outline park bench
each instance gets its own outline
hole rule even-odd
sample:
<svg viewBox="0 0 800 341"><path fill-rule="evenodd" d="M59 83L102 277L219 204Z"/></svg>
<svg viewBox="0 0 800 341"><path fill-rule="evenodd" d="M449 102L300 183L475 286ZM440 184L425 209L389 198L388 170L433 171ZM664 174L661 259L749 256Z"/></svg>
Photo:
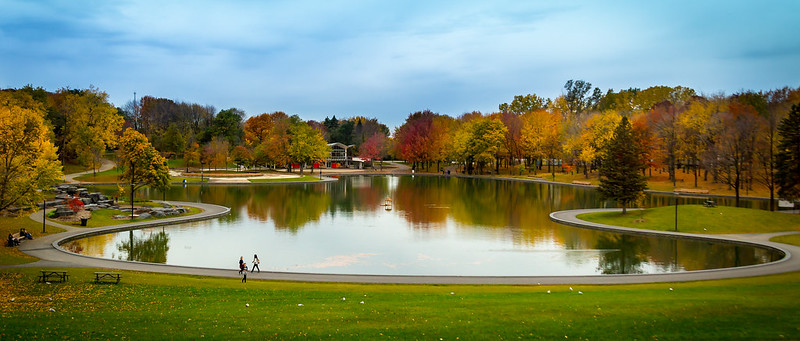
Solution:
<svg viewBox="0 0 800 341"><path fill-rule="evenodd" d="M41 274L39 277L39 282L66 282L69 276L66 271L52 270L41 270Z"/></svg>
<svg viewBox="0 0 800 341"><path fill-rule="evenodd" d="M587 181L582 181L574 180L576 181L572 181L572 184L582 185L591 186L591 183Z"/></svg>
<svg viewBox="0 0 800 341"><path fill-rule="evenodd" d="M95 283L108 282L112 282L112 281L116 284L120 283L121 277L121 273L107 272L95 272Z"/></svg>

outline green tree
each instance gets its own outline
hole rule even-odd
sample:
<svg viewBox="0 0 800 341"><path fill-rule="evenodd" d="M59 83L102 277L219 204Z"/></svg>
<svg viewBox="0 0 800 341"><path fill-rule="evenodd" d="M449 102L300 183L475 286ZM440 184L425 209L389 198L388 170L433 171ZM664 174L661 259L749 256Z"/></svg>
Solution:
<svg viewBox="0 0 800 341"><path fill-rule="evenodd" d="M292 162L300 163L300 174L303 175L303 170L306 165L313 162L324 159L330 155L330 148L320 132L316 130L295 116L291 117L293 122L290 128L290 139L288 151L289 156Z"/></svg>
<svg viewBox="0 0 800 341"><path fill-rule="evenodd" d="M510 112L519 115L530 112L547 108L551 103L551 99L539 97L535 94L529 94L525 95L519 95L515 96L510 105L507 103L500 104L498 109L502 112Z"/></svg>
<svg viewBox="0 0 800 341"><path fill-rule="evenodd" d="M7 93L0 91L0 211L13 206L18 207L31 207L41 199L41 194L38 190L44 189L58 182L61 175L61 166L57 158L55 146L50 142L50 131L43 121L44 112L41 106L37 108L25 108L19 105L17 100Z"/></svg>
<svg viewBox="0 0 800 341"><path fill-rule="evenodd" d="M245 115L244 111L234 108L220 111L214 118L210 128L212 137L220 137L226 139L230 145L238 145L242 142L244 134L243 126L244 124L243 119Z"/></svg>
<svg viewBox="0 0 800 341"><path fill-rule="evenodd" d="M776 157L776 181L779 187L778 192L779 196L783 198L792 200L800 198L800 104L795 104L792 108L788 115L781 121L778 127L779 136L778 151Z"/></svg>
<svg viewBox="0 0 800 341"><path fill-rule="evenodd" d="M129 128L125 130L119 143L119 159L120 165L126 167L121 177L130 181L133 191L144 186L149 186L161 190L169 189L170 181L169 169L165 160L151 144L147 137L135 130Z"/></svg>
<svg viewBox="0 0 800 341"><path fill-rule="evenodd" d="M622 213L626 214L627 206L635 200L647 187L646 179L641 173L646 166L641 159L641 151L638 145L634 140L631 125L625 116L615 130L612 138L603 149L603 156L600 171L600 183L599 192L603 198L616 200L622 207Z"/></svg>

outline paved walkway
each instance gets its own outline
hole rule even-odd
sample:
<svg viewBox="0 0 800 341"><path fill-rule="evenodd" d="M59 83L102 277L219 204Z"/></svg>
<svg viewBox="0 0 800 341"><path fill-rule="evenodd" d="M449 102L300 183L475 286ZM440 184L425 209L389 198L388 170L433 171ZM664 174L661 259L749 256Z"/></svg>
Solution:
<svg viewBox="0 0 800 341"><path fill-rule="evenodd" d="M251 279L328 282L425 284L499 284L522 285L551 284L618 284L690 281L742 277L759 276L800 270L800 258L794 258L791 254L800 254L800 248L768 241L774 234L730 235L701 235L647 231L590 223L577 219L576 215L597 210L554 211L550 216L553 221L577 227L650 235L664 235L677 238L710 239L720 241L762 245L783 251L787 257L774 263L734 268L648 275L602 275L580 276L405 276L371 275L323 274L277 272L258 272L249 274ZM41 260L30 264L4 266L0 268L29 267L48 268L88 267L121 270L184 274L220 277L239 277L238 269L223 269L177 266L96 258L70 253L57 246L63 242L91 235L116 231L210 219L229 214L229 208L210 204L179 202L169 202L173 204L198 207L205 211L197 215L97 228L83 228L51 223L68 231L27 241L20 246L20 250ZM31 214L31 219L41 222L42 213Z"/></svg>
<svg viewBox="0 0 800 341"><path fill-rule="evenodd" d="M73 183L71 184L82 183L79 181L75 180L77 177L88 174L92 174L94 173L93 169L88 171L80 172L78 173L68 174L64 176L64 181L67 183ZM103 159L99 168L96 172L100 172L112 169L115 165L115 163L107 159Z"/></svg>

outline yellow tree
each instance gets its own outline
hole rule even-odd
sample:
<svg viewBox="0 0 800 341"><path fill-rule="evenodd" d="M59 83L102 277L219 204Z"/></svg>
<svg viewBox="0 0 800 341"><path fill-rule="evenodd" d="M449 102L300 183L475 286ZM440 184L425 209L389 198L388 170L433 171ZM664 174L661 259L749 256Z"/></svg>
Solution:
<svg viewBox="0 0 800 341"><path fill-rule="evenodd" d="M475 121L470 127L470 135L467 144L467 154L476 162L479 172L483 170L484 165L488 164L495 163L495 172L499 172L499 162L501 154L504 150L503 148L507 129L500 119L494 118L486 117Z"/></svg>
<svg viewBox="0 0 800 341"><path fill-rule="evenodd" d="M79 163L97 169L100 165L99 161L106 148L112 148L116 146L118 134L124 122L124 118L118 114L117 109L108 102L108 95L96 88L92 87L85 90L75 90L63 89L58 91L53 97L53 102L56 109L64 118L64 126L61 133L62 142L61 147L62 158L69 159L75 158Z"/></svg>
<svg viewBox="0 0 800 341"><path fill-rule="evenodd" d="M710 119L713 113L713 109L707 105L705 100L698 100L689 103L686 110L679 114L677 125L677 143L676 148L677 156L694 164L693 170L694 176L694 187L698 187L698 173L701 156L708 147L709 136L707 132Z"/></svg>
<svg viewBox="0 0 800 341"><path fill-rule="evenodd" d="M58 182L61 175L61 166L57 159L56 149L50 141L50 131L43 121L44 111L41 106L34 105L23 107L17 99L9 93L0 92L0 210L4 210L10 207L31 207L41 199L41 194L38 190L44 189ZM32 102L29 95L24 95L26 102Z"/></svg>
<svg viewBox="0 0 800 341"><path fill-rule="evenodd" d="M131 185L131 204L133 201L133 192L137 189L145 186L149 186L163 191L169 188L170 184L169 170L166 161L152 145L147 137L135 130L128 128L123 134L119 142L119 147L118 156L121 164L126 167L121 177L129 181Z"/></svg>
<svg viewBox="0 0 800 341"><path fill-rule="evenodd" d="M611 110L607 110L601 113L594 113L585 121L584 126L579 135L569 138L565 144L565 150L576 157L579 162L583 165L584 170L584 174L588 179L588 171L589 165L597 160L600 156L598 151L606 145L609 140L613 137L614 130L622 119L622 117L617 111Z"/></svg>
<svg viewBox="0 0 800 341"><path fill-rule="evenodd" d="M522 115L521 146L524 154L529 157L540 159L549 159L548 164L551 172L554 172L553 161L558 155L561 148L561 117L559 113L551 113L544 110L538 110Z"/></svg>

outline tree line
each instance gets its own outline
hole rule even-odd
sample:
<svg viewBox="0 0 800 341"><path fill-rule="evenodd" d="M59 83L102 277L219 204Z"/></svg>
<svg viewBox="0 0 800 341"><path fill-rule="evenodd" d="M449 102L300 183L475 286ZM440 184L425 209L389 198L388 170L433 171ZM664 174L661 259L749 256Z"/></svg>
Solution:
<svg viewBox="0 0 800 341"><path fill-rule="evenodd" d="M730 95L699 95L692 88L656 86L645 89L609 90L605 92L582 80L571 80L565 83L563 95L551 100L534 94L515 96L511 102L500 104L496 113L470 112L455 118L425 110L410 114L402 125L395 130L393 149L395 156L411 163L413 168L422 167L441 171L441 164L458 164L462 172L469 174L498 173L503 169L515 173L546 171L581 172L587 177L602 167L603 155L622 120L629 122L632 136L630 143L636 145L642 167L637 167L643 175L655 169L664 169L675 187L677 169L683 169L693 174L695 188L699 177L727 185L735 192L737 203L741 192L760 184L768 189L773 206L778 184L776 176L782 172L777 163L780 139L791 135L779 129L779 125L789 114L794 104L800 103L800 88L785 88L760 92L746 91ZM782 197L792 198L786 191Z"/></svg>
<svg viewBox="0 0 800 341"><path fill-rule="evenodd" d="M80 164L96 170L106 150L118 150L120 155L147 155L152 159L125 171L162 172L167 158L183 158L188 167L223 168L232 163L244 167L288 167L300 164L301 169L325 158L330 150L327 143L339 142L349 146L349 154L371 160L395 158L407 161L415 168L442 170L442 165L457 164L466 174L542 172L580 172L587 176L601 168L605 151L623 119L630 123L633 144L637 145L642 174L653 169L665 169L674 183L677 168L693 172L696 187L698 177L729 185L739 197L740 190L760 184L769 189L773 199L784 178L797 175L784 168L794 160L780 161L781 142L797 128L780 129L780 125L800 98L800 89L786 88L759 92L745 91L731 95L699 95L691 88L659 86L604 92L583 80L566 81L561 96L552 99L530 94L516 96L492 113L470 112L454 117L425 110L412 113L392 132L376 119L357 115L344 119L326 117L322 122L308 121L281 111L250 116L238 108L218 110L213 107L145 95L118 108L108 102L108 94L96 88L49 91L31 85L18 89L0 89L0 106L4 129L0 187L0 208L31 205L40 197L35 190L59 177L62 164ZM152 177L154 186L163 186L168 181L161 177ZM123 168L131 160L120 160Z"/></svg>

